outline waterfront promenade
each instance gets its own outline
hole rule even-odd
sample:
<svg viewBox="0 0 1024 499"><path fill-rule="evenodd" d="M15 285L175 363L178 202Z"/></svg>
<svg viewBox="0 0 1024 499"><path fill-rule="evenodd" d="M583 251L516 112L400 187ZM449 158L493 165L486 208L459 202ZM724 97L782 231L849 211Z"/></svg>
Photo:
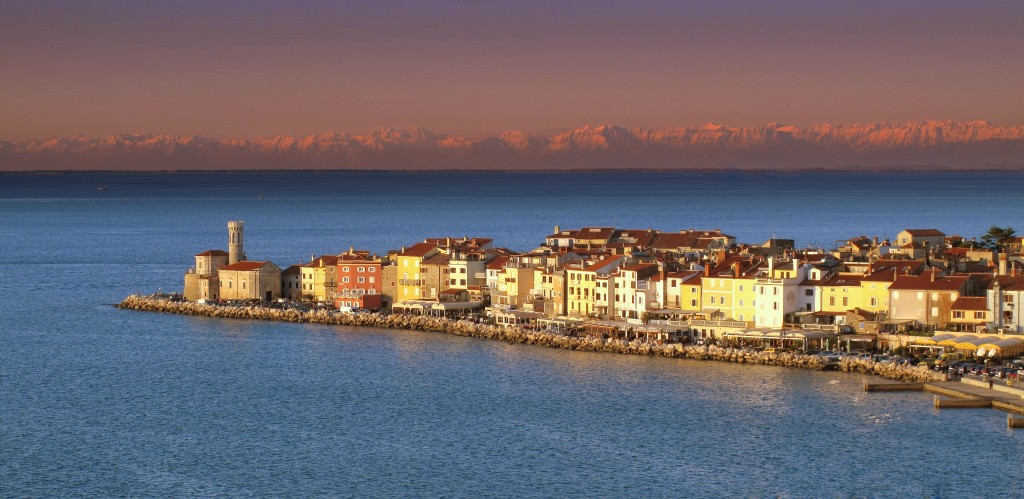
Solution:
<svg viewBox="0 0 1024 499"><path fill-rule="evenodd" d="M458 320L422 315L362 313L355 314L323 309L305 310L259 306L214 305L169 299L161 296L131 295L115 306L121 309L229 319L267 320L287 322L426 331L520 344L526 344L570 350L601 352L779 366L808 369L824 369L829 366L821 357L790 352L771 352L750 348L738 348L663 342L651 342L638 339L630 341L588 336L575 336L551 332L526 330L516 326L498 326L466 320ZM858 372L906 382L940 381L943 374L930 371L925 366L894 365L849 356L830 367L846 372Z"/></svg>

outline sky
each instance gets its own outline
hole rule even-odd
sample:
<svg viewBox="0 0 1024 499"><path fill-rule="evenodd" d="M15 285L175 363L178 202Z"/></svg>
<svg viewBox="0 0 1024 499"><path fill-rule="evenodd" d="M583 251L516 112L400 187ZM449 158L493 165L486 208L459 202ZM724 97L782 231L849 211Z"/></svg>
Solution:
<svg viewBox="0 0 1024 499"><path fill-rule="evenodd" d="M250 138L340 131L360 133L380 127L424 127L436 132L482 137L513 128L547 134L577 126L606 123L653 128L715 122L735 126L929 120L987 120L1000 125L1024 125L1024 1L946 1L942 0L829 2L796 0L763 1L443 0L342 2L326 1L180 1L176 2L7 0L0 23L0 141L84 134L95 136L139 132Z"/></svg>

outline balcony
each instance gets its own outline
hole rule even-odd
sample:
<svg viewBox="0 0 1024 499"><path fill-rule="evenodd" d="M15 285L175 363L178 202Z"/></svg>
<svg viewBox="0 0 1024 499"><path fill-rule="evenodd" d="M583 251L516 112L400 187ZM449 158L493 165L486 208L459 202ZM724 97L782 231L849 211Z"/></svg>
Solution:
<svg viewBox="0 0 1024 499"><path fill-rule="evenodd" d="M783 284L783 279L771 278L764 277L760 277L756 279L756 283L761 284L770 284L779 285Z"/></svg>
<svg viewBox="0 0 1024 499"><path fill-rule="evenodd" d="M399 279L399 284L405 286L420 286L422 281L418 279Z"/></svg>

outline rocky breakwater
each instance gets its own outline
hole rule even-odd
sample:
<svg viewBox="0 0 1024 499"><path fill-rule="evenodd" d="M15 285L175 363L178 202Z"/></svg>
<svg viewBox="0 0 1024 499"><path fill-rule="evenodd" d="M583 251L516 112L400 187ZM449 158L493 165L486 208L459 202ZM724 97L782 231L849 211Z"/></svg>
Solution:
<svg viewBox="0 0 1024 499"><path fill-rule="evenodd" d="M878 362L872 360L855 357L843 357L839 362L838 370L846 372L855 372L865 374L871 374L890 379L908 382L923 382L944 381L942 372L935 372L923 365L915 366L907 364L901 364Z"/></svg>
<svg viewBox="0 0 1024 499"><path fill-rule="evenodd" d="M257 306L229 306L170 300L156 296L132 295L116 306L121 309L167 313L218 318L251 319L437 332L454 335L571 350L694 359L812 369L824 369L828 363L821 357L793 353L771 353L749 348L736 348L672 343L662 344L637 340L631 341L580 336L571 336L550 332L501 327L464 320L455 320L438 317L396 314L389 315L369 313L351 314L321 309L308 311ZM935 373L914 368L865 366L840 362L840 369L849 372L859 372L908 381L930 381Z"/></svg>

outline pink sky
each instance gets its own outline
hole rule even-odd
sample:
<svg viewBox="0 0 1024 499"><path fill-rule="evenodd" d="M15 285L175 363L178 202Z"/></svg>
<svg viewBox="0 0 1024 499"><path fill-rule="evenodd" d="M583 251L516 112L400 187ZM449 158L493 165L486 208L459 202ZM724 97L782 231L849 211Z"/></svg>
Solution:
<svg viewBox="0 0 1024 499"><path fill-rule="evenodd" d="M11 2L0 17L0 141L82 133L99 137L120 132L154 132L221 137L300 135L330 131L364 132L377 127L423 126L435 131L481 136L514 128L545 134L587 123L650 127L719 122L740 126L779 122L798 124L950 119L963 121L983 118L1002 125L1024 124L1021 84L1024 79L1024 2L868 1L839 4L815 1L750 2L728 1L455 1L295 2L176 2L160 4L102 0L95 2Z"/></svg>

